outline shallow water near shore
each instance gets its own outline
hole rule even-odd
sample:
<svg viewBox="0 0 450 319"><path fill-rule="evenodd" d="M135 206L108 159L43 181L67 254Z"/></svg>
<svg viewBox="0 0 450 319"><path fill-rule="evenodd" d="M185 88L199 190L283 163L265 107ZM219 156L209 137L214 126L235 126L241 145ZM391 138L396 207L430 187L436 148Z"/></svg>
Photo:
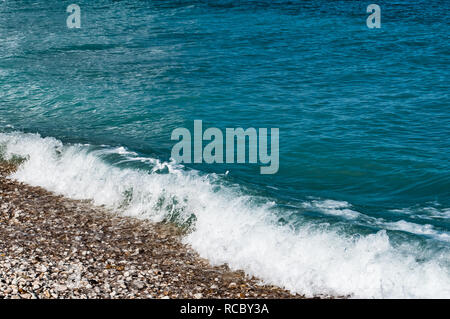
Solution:
<svg viewBox="0 0 450 319"><path fill-rule="evenodd" d="M377 2L382 8L382 29L369 31L365 24L365 4L358 1L312 1L307 3L292 1L220 1L215 4L193 1L166 2L102 1L78 1L83 13L81 30L67 30L65 4L54 1L39 3L6 1L0 5L0 95L0 151L5 159L15 155L27 159L11 177L75 199L89 199L130 216L175 222L190 231L183 240L215 265L224 263L300 294L365 297L450 297L450 150L448 99L449 86L448 21L449 1ZM259 165L178 165L170 161L172 129L179 127L191 128L196 119L202 120L205 127L276 127L280 129L280 172L271 176L259 175Z"/></svg>

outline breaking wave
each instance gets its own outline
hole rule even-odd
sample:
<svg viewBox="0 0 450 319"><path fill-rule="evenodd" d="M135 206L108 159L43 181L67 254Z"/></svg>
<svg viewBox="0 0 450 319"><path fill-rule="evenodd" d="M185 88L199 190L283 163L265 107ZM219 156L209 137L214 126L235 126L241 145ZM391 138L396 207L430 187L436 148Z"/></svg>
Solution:
<svg viewBox="0 0 450 319"><path fill-rule="evenodd" d="M212 174L203 174L169 162L143 157L122 147L114 148L76 144L65 144L54 138L16 132L0 134L0 156L9 160L15 156L25 160L11 178L76 199L90 199L96 205L102 205L128 216L149 219L156 222L171 221L190 229L182 240L213 264L227 263L232 269L243 269L247 274L258 276L263 282L277 285L307 296L327 295L366 298L450 298L449 251L433 251L414 241L407 241L394 245L388 231L382 229L368 234L345 232L338 228L320 221L306 221L295 227L288 224L280 224L277 216L278 204L269 199L252 195L241 186L224 182L225 177ZM360 213L350 209L351 204L330 200L310 202L305 205L331 215L340 215L349 219L357 219ZM426 225L419 229L405 222L390 223L390 228L435 235L435 231ZM133 167L127 164L135 162L143 163L147 169Z"/></svg>

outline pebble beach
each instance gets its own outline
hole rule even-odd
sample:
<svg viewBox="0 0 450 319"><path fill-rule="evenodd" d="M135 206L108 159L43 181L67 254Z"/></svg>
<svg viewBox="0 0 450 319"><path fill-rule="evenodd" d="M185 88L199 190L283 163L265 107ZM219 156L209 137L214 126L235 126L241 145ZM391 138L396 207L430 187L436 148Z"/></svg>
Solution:
<svg viewBox="0 0 450 319"><path fill-rule="evenodd" d="M51 193L41 188L29 186L7 178L15 168L13 164L0 161L0 298L10 299L91 298L188 298L192 299L211 298L303 298L279 287L264 285L256 278L246 276L242 271L231 271L226 265L212 266L181 241L182 231L173 225L152 223L148 221L121 216L85 201L72 200Z"/></svg>

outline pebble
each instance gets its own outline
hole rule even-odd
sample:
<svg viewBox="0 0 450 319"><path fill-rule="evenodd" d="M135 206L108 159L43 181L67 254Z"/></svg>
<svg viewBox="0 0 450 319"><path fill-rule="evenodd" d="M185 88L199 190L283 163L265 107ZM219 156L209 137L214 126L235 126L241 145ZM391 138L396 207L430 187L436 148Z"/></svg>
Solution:
<svg viewBox="0 0 450 319"><path fill-rule="evenodd" d="M228 287L228 288L233 289L237 288L237 284L233 282L231 282Z"/></svg>

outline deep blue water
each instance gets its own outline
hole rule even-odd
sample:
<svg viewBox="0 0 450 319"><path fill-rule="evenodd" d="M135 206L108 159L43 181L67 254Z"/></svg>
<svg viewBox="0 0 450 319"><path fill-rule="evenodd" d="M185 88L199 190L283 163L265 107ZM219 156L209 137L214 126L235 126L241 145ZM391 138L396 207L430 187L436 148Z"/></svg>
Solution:
<svg viewBox="0 0 450 319"><path fill-rule="evenodd" d="M192 127L194 120L203 120L204 127L280 128L280 171L274 175L259 175L259 165L220 165L192 164L186 166L201 172L222 174L228 170L227 182L240 185L253 195L271 199L280 207L281 223L301 223L303 215L314 221L348 225L351 233L369 234L385 228L394 242L419 241L433 248L448 249L450 226L450 116L449 108L450 52L449 45L450 1L376 1L381 7L382 24L380 29L366 28L368 1L78 1L82 14L82 29L67 29L66 22L68 1L5 1L0 4L0 129L7 131L35 132L70 143L121 146L142 156L168 161L173 143L169 136L176 127Z"/></svg>

